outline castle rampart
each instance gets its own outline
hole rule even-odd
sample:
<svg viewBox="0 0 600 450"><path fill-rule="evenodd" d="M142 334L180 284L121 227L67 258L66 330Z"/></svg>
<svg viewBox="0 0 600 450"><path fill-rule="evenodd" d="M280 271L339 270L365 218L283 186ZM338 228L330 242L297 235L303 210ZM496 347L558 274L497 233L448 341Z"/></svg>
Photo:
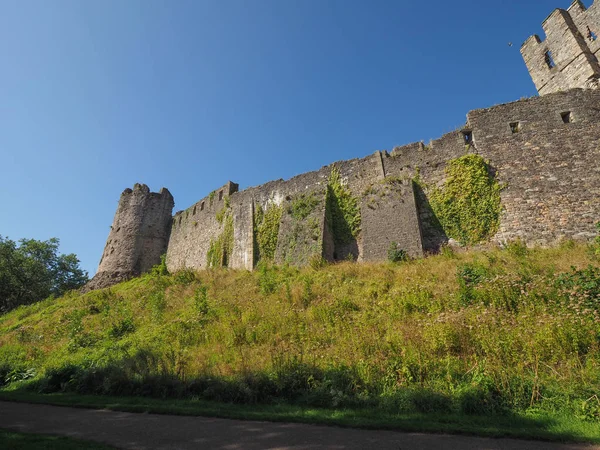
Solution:
<svg viewBox="0 0 600 450"><path fill-rule="evenodd" d="M123 193L97 277L104 278L111 272L117 280L142 272L160 260L160 253L167 247L167 265L170 271L185 268L203 269L209 266L211 248L230 230L230 244L213 264L251 270L257 264L256 223L258 211L278 207L283 210L277 234L277 247L273 256L276 263L307 264L313 256L334 260L350 258L361 261L384 260L392 240L414 258L435 250L448 241L428 203L428 193L410 180L418 176L424 186L442 186L447 162L468 153L478 153L488 160L504 188L501 194L503 209L499 231L493 239L498 242L519 238L530 244L548 245L563 239L588 239L595 234L594 225L600 213L600 169L597 163L600 152L600 91L575 89L470 112L464 127L425 144L421 142L374 153L364 158L338 162L287 180L277 180L238 192L238 186L231 181L171 219L172 199L166 190L152 195L143 184ZM361 231L357 238L345 244L338 243L327 219L327 182L335 166L346 188L358 199L361 215ZM309 214L299 219L291 214L292 205L301 196L313 198L314 204ZM165 232L165 215L168 211L169 232Z"/></svg>
<svg viewBox="0 0 600 450"><path fill-rule="evenodd" d="M600 44L581 33L591 24L600 23L600 6L595 2L588 10L576 0L567 11L556 9L544 23L547 39L543 43L536 35L526 42L522 51L540 93L550 94L468 112L465 126L426 144L421 142L396 147L391 151L378 151L363 158L341 161L286 180L276 180L240 191L237 184L229 182L190 207L171 216L173 200L166 188L153 195L144 184L122 194L98 273L90 285L94 289L141 273L160 261L160 255L166 251L166 263L170 272L185 268L197 269L218 266L252 270L260 260L267 259L279 264L306 265L313 259L372 261L384 261L393 241L413 258L436 251L449 241L429 203L432 190L445 184L448 162L469 153L481 154L503 187L500 194L502 207L499 229L491 241L502 243L518 238L530 245L550 245L564 239L590 239L596 235L595 224L600 218L600 90L576 88L568 89L572 84L588 84L597 74L594 58ZM360 227L349 233L336 226L337 188L355 201L354 213L360 217ZM547 49L556 49L553 69L539 66Z"/></svg>

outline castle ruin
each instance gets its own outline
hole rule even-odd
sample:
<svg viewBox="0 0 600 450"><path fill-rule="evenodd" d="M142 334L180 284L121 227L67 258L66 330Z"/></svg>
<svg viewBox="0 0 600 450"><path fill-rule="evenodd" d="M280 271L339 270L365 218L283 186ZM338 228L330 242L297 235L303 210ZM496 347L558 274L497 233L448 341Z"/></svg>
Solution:
<svg viewBox="0 0 600 450"><path fill-rule="evenodd" d="M600 217L600 90L596 90L600 73L597 57L600 43L595 34L600 31L600 1L587 9L577 0L566 10L556 9L543 24L547 40L533 36L522 45L521 52L540 96L469 112L465 126L425 145L417 142L389 151L378 151L364 158L338 162L315 171L239 191L237 183L228 182L185 210L172 215L173 198L166 188L154 194L143 184L123 192L97 273L87 289L104 287L145 272L165 254L168 271L219 266L251 270L266 256L275 262L305 265L315 257L330 260L385 261L392 241L414 258L434 252L449 241L429 206L428 192L422 186L440 186L444 181L447 162L469 153L477 153L487 160L504 188L501 192L502 209L499 228L492 241L502 243L518 238L531 245L550 245L564 239L588 240L595 236L595 224ZM360 229L353 235L331 223L335 212L328 183L334 172L355 201L360 213ZM263 243L262 227L271 226L273 236Z"/></svg>

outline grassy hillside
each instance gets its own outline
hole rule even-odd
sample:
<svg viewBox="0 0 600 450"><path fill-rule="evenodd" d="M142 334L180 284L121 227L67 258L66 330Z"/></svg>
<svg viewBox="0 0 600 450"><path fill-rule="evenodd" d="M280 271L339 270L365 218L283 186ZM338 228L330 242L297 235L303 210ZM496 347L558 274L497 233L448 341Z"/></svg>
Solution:
<svg viewBox="0 0 600 450"><path fill-rule="evenodd" d="M504 417L513 415L567 417L584 439L600 442L600 274L599 263L587 247L570 243L555 249L529 249L514 243L509 248L456 254L446 250L439 256L396 264L342 264L304 269L263 267L253 273L221 269L199 272L185 271L170 275L156 272L104 290L81 295L75 293L16 310L0 317L0 383L42 393L61 392L123 396L141 396L248 404L287 404L309 407L342 408L393 414L444 414Z"/></svg>

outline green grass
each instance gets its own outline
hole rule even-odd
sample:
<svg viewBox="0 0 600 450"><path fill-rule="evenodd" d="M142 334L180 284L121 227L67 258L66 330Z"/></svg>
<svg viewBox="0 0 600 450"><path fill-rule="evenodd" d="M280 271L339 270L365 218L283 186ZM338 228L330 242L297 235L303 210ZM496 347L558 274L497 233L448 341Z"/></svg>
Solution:
<svg viewBox="0 0 600 450"><path fill-rule="evenodd" d="M585 245L570 243L551 249L528 249L518 242L505 248L455 253L446 249L441 255L397 264L356 264L348 262L319 268L265 267L253 272L222 269L161 275L159 271L107 289L82 295L75 293L15 310L0 317L0 384L6 384L2 397L62 400L102 406L108 401L126 407L152 408L155 412L185 412L243 418L304 421L351 426L468 433L596 442L600 439L600 271L597 256Z"/></svg>
<svg viewBox="0 0 600 450"><path fill-rule="evenodd" d="M23 433L0 429L0 448L15 450L76 450L107 450L116 448L102 444L76 439L48 435L30 434Z"/></svg>
<svg viewBox="0 0 600 450"><path fill-rule="evenodd" d="M393 414L371 409L355 409L345 408L333 409L304 407L286 404L264 405L244 405L194 400L166 400L138 397L97 396L61 393L43 395L22 390L2 390L0 394L0 399L5 400L75 407L105 409L128 412L217 417L221 418L330 425L369 429L383 429L412 432L447 433L483 436L546 440L551 441L600 443L600 436L596 424L577 420L572 417L547 414L526 414L497 417L474 416L455 414L421 414L417 413Z"/></svg>

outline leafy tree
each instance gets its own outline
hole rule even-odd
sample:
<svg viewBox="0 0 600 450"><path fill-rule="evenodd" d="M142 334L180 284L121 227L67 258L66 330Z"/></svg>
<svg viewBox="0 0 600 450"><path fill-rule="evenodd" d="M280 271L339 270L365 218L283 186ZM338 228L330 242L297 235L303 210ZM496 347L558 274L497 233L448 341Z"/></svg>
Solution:
<svg viewBox="0 0 600 450"><path fill-rule="evenodd" d="M60 296L70 290L82 287L88 280L88 273L79 267L79 261L75 254L58 254L59 241L56 237L45 241L40 241L32 239L21 239L18 244L11 240L0 235L0 312L6 311L21 305L33 303L44 299L50 296Z"/></svg>

